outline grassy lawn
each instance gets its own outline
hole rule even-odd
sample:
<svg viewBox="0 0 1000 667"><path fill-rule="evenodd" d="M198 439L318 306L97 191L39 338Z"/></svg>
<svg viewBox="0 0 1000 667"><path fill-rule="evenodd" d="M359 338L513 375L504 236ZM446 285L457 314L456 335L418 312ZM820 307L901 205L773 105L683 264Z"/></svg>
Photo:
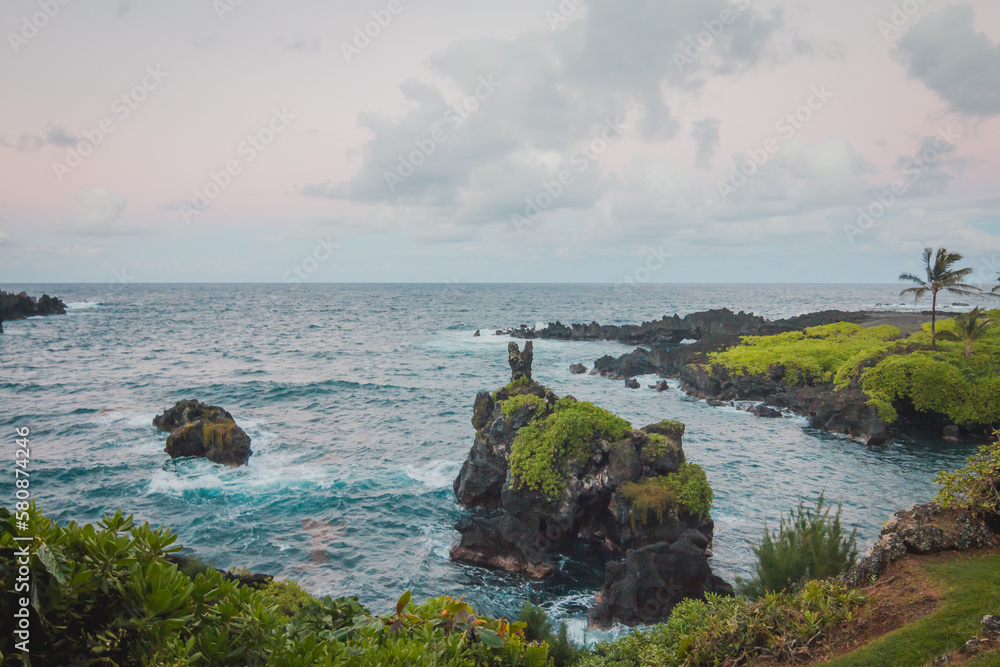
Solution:
<svg viewBox="0 0 1000 667"><path fill-rule="evenodd" d="M984 555L960 555L950 561L926 563L921 569L946 592L941 608L936 613L909 624L866 645L844 656L824 664L829 667L920 666L927 665L936 658L957 649L981 630L981 618L987 614L1000 614L1000 554L991 553ZM1000 651L992 651L962 664L968 667L1000 667Z"/></svg>

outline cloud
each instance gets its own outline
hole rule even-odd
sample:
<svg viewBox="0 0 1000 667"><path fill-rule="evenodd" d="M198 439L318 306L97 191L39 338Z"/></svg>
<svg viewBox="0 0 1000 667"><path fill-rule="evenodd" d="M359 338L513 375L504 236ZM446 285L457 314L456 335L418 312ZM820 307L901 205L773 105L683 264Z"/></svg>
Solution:
<svg viewBox="0 0 1000 667"><path fill-rule="evenodd" d="M988 37L974 29L974 9L968 5L957 5L944 8L920 21L897 41L897 56L906 66L910 76L919 80L946 100L953 110L973 115L992 116L1000 113L1000 45L992 43Z"/></svg>
<svg viewBox="0 0 1000 667"><path fill-rule="evenodd" d="M698 167L707 168L719 145L719 133L721 121L712 117L695 122L691 135L694 139L698 148L695 164Z"/></svg>
<svg viewBox="0 0 1000 667"><path fill-rule="evenodd" d="M142 232L122 226L119 221L127 205L127 201L124 196L102 188L80 189L76 196L77 205L76 220L77 225L75 231L80 234L100 236L133 235Z"/></svg>
<svg viewBox="0 0 1000 667"><path fill-rule="evenodd" d="M312 183L299 190L303 196L342 199L390 208L425 235L434 236L431 225L452 238L464 237L463 227L510 223L512 214L524 212L539 195L545 202L547 189L560 191L544 209L545 216L594 208L619 184L598 158L618 143L636 139L662 143L676 136L679 126L666 100L672 95L695 95L708 77L737 75L763 62L790 57L778 43L800 41L777 39L784 29L781 12L759 13L745 0L696 0L616 2L612 0L590 0L585 16L556 31L538 29L511 39L472 39L455 42L430 60L437 83L408 79L400 87L405 103L401 115L362 113L358 121L373 136L362 148L362 166L349 181ZM697 57L679 67L678 58L709 26L713 28L709 45L698 46ZM559 187L558 174L570 171L573 183ZM707 125L704 140L707 151L713 144ZM621 127L609 139L608 125Z"/></svg>
<svg viewBox="0 0 1000 667"><path fill-rule="evenodd" d="M65 128L49 124L46 128L44 135L36 135L23 132L15 142L10 141L4 136L0 137L0 146L23 152L35 152L49 145L59 147L67 147L75 145L80 142L79 138L73 136Z"/></svg>
<svg viewBox="0 0 1000 667"><path fill-rule="evenodd" d="M294 39L287 39L280 36L276 37L279 50L286 52L296 52L311 55L315 55L320 53L322 49L322 40L318 36L310 35Z"/></svg>

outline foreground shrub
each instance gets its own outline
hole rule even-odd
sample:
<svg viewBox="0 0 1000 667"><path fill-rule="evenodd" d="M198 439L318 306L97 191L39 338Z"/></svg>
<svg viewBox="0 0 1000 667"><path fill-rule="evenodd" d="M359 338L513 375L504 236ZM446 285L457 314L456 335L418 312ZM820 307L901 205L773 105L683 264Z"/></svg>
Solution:
<svg viewBox="0 0 1000 667"><path fill-rule="evenodd" d="M1000 516L1000 430L994 433L994 442L982 446L978 453L969 458L965 467L953 472L939 472L934 480L942 487L934 500L946 508L956 507L980 516Z"/></svg>
<svg viewBox="0 0 1000 667"><path fill-rule="evenodd" d="M840 625L851 620L856 609L864 603L864 596L837 583L810 581L801 591L768 594L755 602L743 597L729 598L711 594L704 600L686 600L675 607L669 620L665 623L611 642L602 642L579 663L586 667L712 666L744 664L755 659L801 659L808 656L810 647L817 646L835 632Z"/></svg>
<svg viewBox="0 0 1000 667"><path fill-rule="evenodd" d="M554 667L563 667L575 664L579 658L581 652L568 640L566 623L561 623L558 632L553 632L546 613L541 607L526 601L520 613L520 620L524 627L524 638L534 641L545 642L550 648L550 653Z"/></svg>
<svg viewBox="0 0 1000 667"><path fill-rule="evenodd" d="M437 597L417 606L406 593L398 602L395 613L385 617L373 616L354 598L316 600L290 582L274 582L258 590L239 586L214 568L197 566L187 575L166 559L166 554L179 550L170 531L137 524L119 512L96 525L58 524L42 516L33 506L14 515L0 507L0 573L4 582L13 582L17 566L13 522L27 521L35 538L31 544L31 666L40 667L76 665L240 667L277 667L397 665L501 665L543 667L549 662L549 644L524 638L524 624L477 616L470 606L459 600ZM0 664L23 664L10 632L0 634ZM0 614L14 619L16 597L7 594L0 599Z"/></svg>
<svg viewBox="0 0 1000 667"><path fill-rule="evenodd" d="M825 497L821 495L814 510L805 508L801 499L796 509L787 518L782 516L779 529L772 532L766 526L762 541L753 550L758 559L755 576L751 580L739 582L743 593L751 597L761 597L773 591L783 591L799 586L808 579L822 579L839 575L854 565L857 559L857 530L846 535L841 524L841 507L831 516L832 507L825 504Z"/></svg>

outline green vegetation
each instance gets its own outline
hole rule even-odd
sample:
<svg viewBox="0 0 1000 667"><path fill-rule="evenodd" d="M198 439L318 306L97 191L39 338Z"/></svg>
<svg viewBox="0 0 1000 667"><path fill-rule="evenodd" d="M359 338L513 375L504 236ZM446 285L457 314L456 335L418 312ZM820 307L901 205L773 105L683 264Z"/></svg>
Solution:
<svg viewBox="0 0 1000 667"><path fill-rule="evenodd" d="M710 361L734 375L772 375L778 367L785 367L785 382L791 385L831 381L838 390L856 381L884 420L891 423L898 418L894 403L902 399L910 400L916 410L944 415L958 424L1000 424L1000 327L979 328L971 339L966 335L955 335L956 321L950 318L939 323L936 333L931 323L906 338L899 338L899 330L888 326L866 328L856 324L842 323L764 337L745 337L742 344L710 356ZM992 320L1000 319L1000 309L984 313ZM940 343L936 352L930 349L934 333Z"/></svg>
<svg viewBox="0 0 1000 667"><path fill-rule="evenodd" d="M939 472L935 479L941 488L935 499L939 503L945 508L956 507L980 516L985 515L1000 515L1000 430L994 434L995 441L981 447L978 453L969 458L965 467L953 472Z"/></svg>
<svg viewBox="0 0 1000 667"><path fill-rule="evenodd" d="M785 381L792 385L833 381L839 386L846 385L855 377L861 365L889 354L897 349L900 329L890 326L863 327L849 322L808 328L803 332L790 332L769 336L746 336L740 345L709 355L709 360L735 375L767 375L780 365L785 368Z"/></svg>
<svg viewBox="0 0 1000 667"><path fill-rule="evenodd" d="M654 456L658 457L668 453L675 449L675 445L665 436L658 433L650 433L647 437L647 442L645 446L650 452Z"/></svg>
<svg viewBox="0 0 1000 667"><path fill-rule="evenodd" d="M870 667L876 665L891 665L895 667L931 665L935 659L959 648L970 638L981 631L981 620L985 614L995 614L1000 604L1000 555L992 553L973 555L961 555L943 562L923 563L920 568L928 579L946 589L943 604L937 612L908 624L891 633L874 640L857 650L839 659L826 663L827 667ZM982 662L971 662L966 664L999 665L998 652L994 651L991 656L982 656Z"/></svg>
<svg viewBox="0 0 1000 667"><path fill-rule="evenodd" d="M534 408L536 412L546 404L545 400L533 394L525 394L512 397L502 403L502 413L509 419L513 417L515 413L527 406Z"/></svg>
<svg viewBox="0 0 1000 667"><path fill-rule="evenodd" d="M670 437L682 437L685 430L685 425L681 422L673 420L663 420L659 422L643 428L643 430L651 434L658 434Z"/></svg>
<svg viewBox="0 0 1000 667"><path fill-rule="evenodd" d="M166 560L166 554L179 550L170 531L137 524L119 512L94 526L58 525L30 506L17 507L16 521L28 520L34 535L29 562L31 573L31 665L42 667L81 664L129 667L228 667L232 665L271 667L410 665L455 667L509 665L544 667L550 663L548 643L525 639L524 624L480 617L463 601L436 597L417 606L407 592L398 602L395 614L380 618L371 614L354 598L316 600L290 582L276 582L257 590L239 586L211 567L191 577ZM13 582L18 566L15 549L13 514L0 507L0 573L5 582ZM0 635L0 665L22 665L21 653L14 648L15 637L6 632ZM0 598L0 613L12 620L19 599L6 594Z"/></svg>
<svg viewBox="0 0 1000 667"><path fill-rule="evenodd" d="M552 413L521 428L512 444L509 460L510 469L514 476L513 484L520 484L555 499L565 490L568 463L583 460L592 455L594 441L600 437L612 442L623 439L632 427L628 422L589 402L571 402L561 398L556 404Z"/></svg>
<svg viewBox="0 0 1000 667"><path fill-rule="evenodd" d="M575 664L580 655L580 651L568 640L566 623L561 623L558 632L553 632L545 611L539 606L532 604L530 600L525 602L520 614L520 621L524 626L524 636L527 641L544 642L550 647L550 655L556 667L563 667Z"/></svg>
<svg viewBox="0 0 1000 667"><path fill-rule="evenodd" d="M942 291L963 295L976 295L980 293L979 288L961 282L974 272L972 268L954 269L954 265L963 260L962 254L948 252L945 248L939 248L936 252L926 247L922 256L925 266L925 279L905 272L898 279L913 282L916 286L902 291L901 296L913 295L916 303L928 293L932 295L931 349L936 351L936 311L938 294Z"/></svg>
<svg viewBox="0 0 1000 667"><path fill-rule="evenodd" d="M928 350L932 335L929 326L925 325L923 330L914 333L903 343L904 349L914 349L912 353L890 355L873 367L865 370L860 377L860 386L871 398L883 419L891 423L898 417L893 403L901 399L909 399L916 410L944 414L957 424L992 424L1000 422L1000 328L991 327L985 330L973 344L977 354L966 356L965 342L942 342L937 352ZM954 331L954 319L940 322L940 331ZM1000 311L989 311L992 318L1000 316Z"/></svg>
<svg viewBox="0 0 1000 667"><path fill-rule="evenodd" d="M822 579L839 575L854 565L857 559L857 531L846 534L841 525L841 506L831 518L831 506L826 505L824 496L820 495L815 509L806 509L801 499L797 508L788 517L782 516L779 529L772 532L765 527L763 539L753 550L758 559L755 575L750 581L739 581L742 592L751 597L762 597L773 591L782 591L797 588L810 579Z"/></svg>
<svg viewBox="0 0 1000 667"><path fill-rule="evenodd" d="M713 500L713 493L703 469L699 465L683 463L676 472L668 475L625 484L621 492L630 505L633 525L638 522L646 526L651 511L656 517L657 522L662 523L667 516L678 518L681 509L699 520L707 520L710 516L710 512Z"/></svg>
<svg viewBox="0 0 1000 667"><path fill-rule="evenodd" d="M276 580L267 584L260 589L269 599L280 616L292 618L305 609L310 608L317 602L315 598L301 588L297 582L288 580Z"/></svg>
<svg viewBox="0 0 1000 667"><path fill-rule="evenodd" d="M944 330L934 333L932 337L961 342L965 345L965 357L973 357L973 345L976 340L982 337L986 330L993 322L988 318L982 317L984 313L983 308L977 307L970 312L957 315L954 319L954 330Z"/></svg>
<svg viewBox="0 0 1000 667"><path fill-rule="evenodd" d="M802 590L792 593L771 593L756 601L744 597L724 598L710 593L705 600L686 600L677 605L666 623L608 642L598 644L591 655L585 656L579 663L586 667L624 667L737 665L759 659L802 659L811 648L820 644L843 623L850 621L865 599L863 595L834 582L810 581Z"/></svg>

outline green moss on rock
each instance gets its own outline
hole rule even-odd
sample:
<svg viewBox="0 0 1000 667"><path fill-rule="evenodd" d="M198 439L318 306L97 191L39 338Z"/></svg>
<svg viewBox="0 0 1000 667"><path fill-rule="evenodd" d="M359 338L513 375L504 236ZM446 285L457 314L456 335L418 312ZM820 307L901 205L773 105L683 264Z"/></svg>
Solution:
<svg viewBox="0 0 1000 667"><path fill-rule="evenodd" d="M534 408L536 412L543 408L547 402L544 399L533 394L525 394L512 397L502 403L501 409L504 415L509 419L513 417L520 410L527 407Z"/></svg>
<svg viewBox="0 0 1000 667"><path fill-rule="evenodd" d="M678 518L681 510L700 520L707 520L710 516L710 512L713 500L713 493L703 469L695 464L683 463L676 472L669 475L646 479L639 482L625 484L621 492L630 505L633 524L637 522L646 525L652 512L658 523L662 523L666 517Z"/></svg>
<svg viewBox="0 0 1000 667"><path fill-rule="evenodd" d="M623 439L631 429L631 423L589 402L570 402L560 398L551 414L522 428L513 442L509 459L510 469L514 477L512 483L543 493L551 498L558 497L566 488L568 462L584 460L592 455L595 441L600 438L613 442Z"/></svg>

